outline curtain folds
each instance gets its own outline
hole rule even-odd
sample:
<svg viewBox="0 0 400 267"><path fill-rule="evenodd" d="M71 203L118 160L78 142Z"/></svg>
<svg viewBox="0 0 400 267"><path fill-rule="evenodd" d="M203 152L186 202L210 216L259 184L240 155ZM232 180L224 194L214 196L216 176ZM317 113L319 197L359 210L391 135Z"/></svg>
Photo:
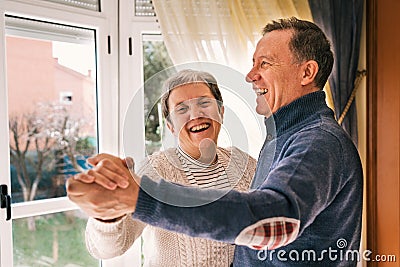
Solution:
<svg viewBox="0 0 400 267"><path fill-rule="evenodd" d="M256 43L261 36L262 27L270 20L285 17L294 16L305 19L312 20L311 14L307 0L254 0L250 1L242 0L152 0L168 52L174 64L179 64L197 61L217 63L228 66L244 74L249 70L252 64L252 56Z"/></svg>
<svg viewBox="0 0 400 267"><path fill-rule="evenodd" d="M319 25L326 33L332 44L335 56L335 61L332 73L329 79L329 82L334 104L336 118L339 118L346 105L349 98L354 88L354 84L356 79L359 56L361 29L362 31L363 0L309 0L309 4L312 14L315 23ZM347 114L342 123L342 127L347 131L356 145L358 141L356 102L354 100Z"/></svg>
<svg viewBox="0 0 400 267"><path fill-rule="evenodd" d="M252 65L252 57L256 43L261 36L262 29L268 21L285 17L295 16L302 19L314 21L324 30L331 41L335 55L335 62L333 71L329 79L329 85L324 89L327 93L327 103L334 110L337 117L341 114L352 91L356 75L358 62L363 9L363 0L219 0L152 0L168 52L175 65L192 62L208 62L221 64L236 70L245 75ZM353 140L357 145L357 116L354 101L342 124L343 128L351 135Z"/></svg>

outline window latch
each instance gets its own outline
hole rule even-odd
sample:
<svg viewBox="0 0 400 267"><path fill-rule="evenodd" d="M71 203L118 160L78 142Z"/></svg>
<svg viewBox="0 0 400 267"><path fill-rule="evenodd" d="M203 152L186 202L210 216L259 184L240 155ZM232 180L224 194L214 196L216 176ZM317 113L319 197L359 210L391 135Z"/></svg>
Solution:
<svg viewBox="0 0 400 267"><path fill-rule="evenodd" d="M1 205L1 209L6 208L6 219L7 221L11 219L11 197L8 193L8 189L7 185L3 184L1 185L0 186L0 195Z"/></svg>

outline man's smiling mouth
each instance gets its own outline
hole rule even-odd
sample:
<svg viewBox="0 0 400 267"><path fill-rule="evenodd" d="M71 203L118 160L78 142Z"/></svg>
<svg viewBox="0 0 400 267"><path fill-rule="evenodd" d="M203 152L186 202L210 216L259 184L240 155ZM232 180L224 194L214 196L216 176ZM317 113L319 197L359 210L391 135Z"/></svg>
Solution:
<svg viewBox="0 0 400 267"><path fill-rule="evenodd" d="M264 94L268 93L268 89L256 89L255 91L258 96L262 95L266 95Z"/></svg>
<svg viewBox="0 0 400 267"><path fill-rule="evenodd" d="M201 132L209 128L211 124L209 123L203 123L198 125L197 125L190 128L190 132L195 133Z"/></svg>

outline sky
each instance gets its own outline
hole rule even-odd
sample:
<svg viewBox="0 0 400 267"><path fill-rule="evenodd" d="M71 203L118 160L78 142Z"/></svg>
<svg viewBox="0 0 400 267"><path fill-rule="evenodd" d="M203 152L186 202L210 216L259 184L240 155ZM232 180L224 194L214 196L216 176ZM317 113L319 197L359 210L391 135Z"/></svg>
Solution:
<svg viewBox="0 0 400 267"><path fill-rule="evenodd" d="M94 45L81 44L61 42L53 41L53 57L58 58L58 62L62 65L72 69L86 75L88 74L88 70L95 70L95 52Z"/></svg>

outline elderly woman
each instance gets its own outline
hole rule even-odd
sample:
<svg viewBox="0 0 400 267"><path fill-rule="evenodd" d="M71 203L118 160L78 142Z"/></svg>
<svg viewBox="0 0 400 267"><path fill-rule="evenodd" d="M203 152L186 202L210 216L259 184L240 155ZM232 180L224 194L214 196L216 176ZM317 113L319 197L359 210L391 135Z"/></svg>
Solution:
<svg viewBox="0 0 400 267"><path fill-rule="evenodd" d="M250 185L256 166L256 161L247 154L235 147L223 148L216 146L224 113L223 101L215 78L210 73L192 70L182 70L165 82L165 92L161 100L163 112L168 128L178 140L178 147L156 153L148 157L138 173L139 176L146 175L155 179L162 177L167 180L185 185L197 186L201 188L213 188L224 189L235 188L236 190L247 191ZM110 258L123 254L139 236L143 237L144 266L169 266L173 267L182 266L229 266L233 260L234 246L227 244L206 239L194 238L186 235L168 231L133 220L130 216L125 216L115 221L107 222L93 218L89 218L86 230L86 242L88 250L94 257L104 259Z"/></svg>

